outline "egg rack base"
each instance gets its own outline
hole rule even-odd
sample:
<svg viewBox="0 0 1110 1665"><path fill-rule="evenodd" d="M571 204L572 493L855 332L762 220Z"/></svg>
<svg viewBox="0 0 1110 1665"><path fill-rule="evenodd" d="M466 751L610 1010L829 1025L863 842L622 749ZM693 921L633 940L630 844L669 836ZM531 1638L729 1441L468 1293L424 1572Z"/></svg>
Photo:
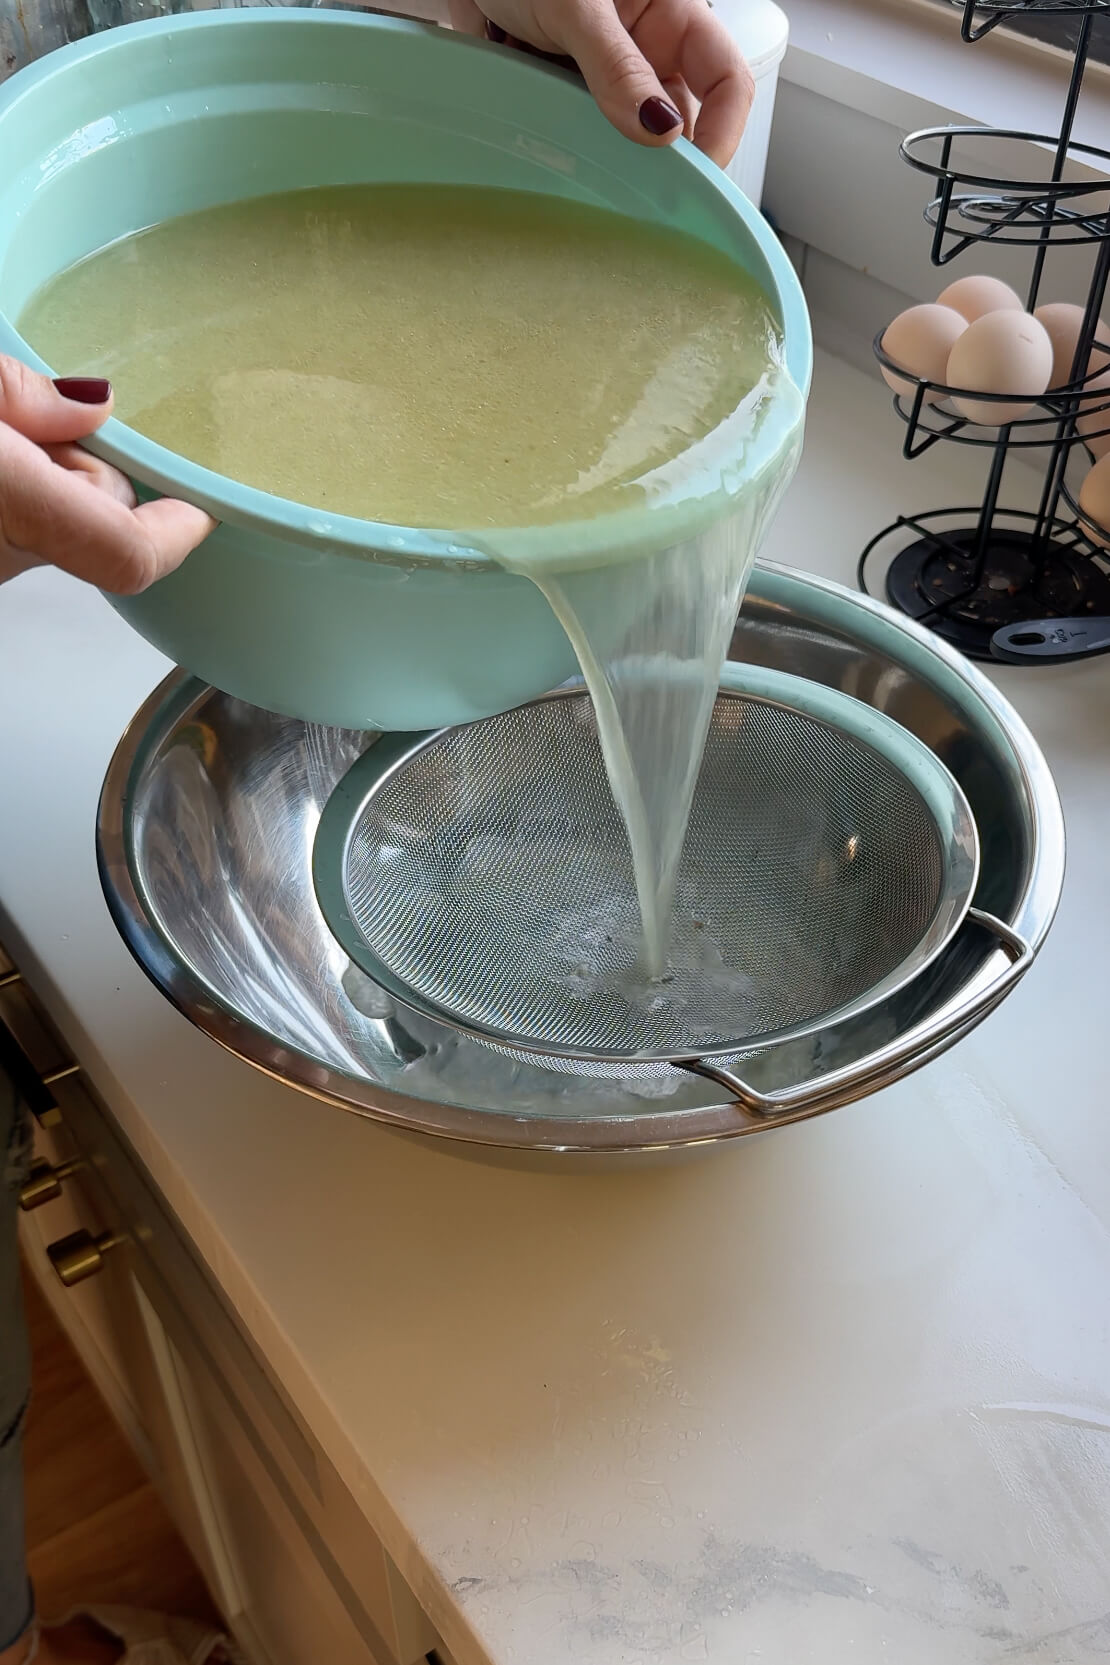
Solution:
<svg viewBox="0 0 1110 1665"><path fill-rule="evenodd" d="M974 660L992 660L991 640L998 630L1032 620L1110 615L1110 562L1092 554L1077 537L1074 525L1059 519L1047 539L1034 514L999 510L984 540L975 508L934 510L918 516L903 516L875 536L859 558L858 585L867 593L869 570L887 560L881 588L889 602Z"/></svg>

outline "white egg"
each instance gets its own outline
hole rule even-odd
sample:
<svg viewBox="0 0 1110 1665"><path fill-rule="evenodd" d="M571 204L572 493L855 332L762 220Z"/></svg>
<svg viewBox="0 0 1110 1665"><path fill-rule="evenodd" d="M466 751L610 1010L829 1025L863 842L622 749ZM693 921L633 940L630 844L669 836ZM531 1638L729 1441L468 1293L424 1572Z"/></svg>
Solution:
<svg viewBox="0 0 1110 1665"><path fill-rule="evenodd" d="M937 297L937 304L957 310L970 324L996 311L1024 311L1024 305L1017 293L1008 285L994 277L970 274L954 281Z"/></svg>
<svg viewBox="0 0 1110 1665"><path fill-rule="evenodd" d="M923 380L944 384L949 356L956 339L968 328L967 320L953 309L938 305L924 304L909 308L895 318L883 333L881 345L893 362L913 376ZM894 393L913 399L916 385L881 365L883 377ZM936 403L943 395L926 393L926 403Z"/></svg>
<svg viewBox="0 0 1110 1665"><path fill-rule="evenodd" d="M1034 316L1046 329L1052 342L1054 358L1049 388L1053 390L1069 384L1084 318L1084 309L1078 305L1060 302L1043 304L1035 310ZM1090 367L1110 366L1110 330L1100 319L1096 326L1095 341L1108 350L1104 352L1096 345L1090 356Z"/></svg>
<svg viewBox="0 0 1110 1665"><path fill-rule="evenodd" d="M1052 343L1044 326L1026 312L1000 311L980 317L957 339L949 358L945 379L952 387L997 395L1010 394L1023 396L1019 402L1006 403L953 398L952 402L959 415L969 421L987 426L1003 426L1029 415L1032 403L1046 391L1053 364Z"/></svg>
<svg viewBox="0 0 1110 1665"><path fill-rule="evenodd" d="M1084 393L1088 395L1099 394L1092 401L1096 407L1093 411L1084 405L1076 419L1076 430L1082 435L1089 450L1097 460L1110 454L1110 369L1101 373L1085 384Z"/></svg>
<svg viewBox="0 0 1110 1665"><path fill-rule="evenodd" d="M1094 542L1104 548L1110 548L1110 454L1095 463L1083 481L1078 500L1081 511L1095 525L1083 524L1083 532Z"/></svg>

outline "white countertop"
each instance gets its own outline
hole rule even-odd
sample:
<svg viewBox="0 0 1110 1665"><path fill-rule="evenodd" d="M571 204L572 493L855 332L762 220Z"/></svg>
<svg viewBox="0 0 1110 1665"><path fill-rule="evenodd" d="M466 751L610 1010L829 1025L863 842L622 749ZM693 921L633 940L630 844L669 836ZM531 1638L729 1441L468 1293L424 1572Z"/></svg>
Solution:
<svg viewBox="0 0 1110 1665"><path fill-rule="evenodd" d="M92 850L96 794L118 734L167 666L88 589L44 571L0 590L0 932L293 1401L345 1479L463 1665L650 1665L719 1660L725 1665L967 1665L1101 1661L1110 1651L1110 1178L1105 960L1110 940L1110 658L1056 670L998 673L1054 767L1069 824L1069 873L1058 923L1027 981L967 1042L913 1078L851 1109L655 1171L538 1174L490 1167L397 1136L268 1081L195 1031L150 986L117 937L101 897ZM848 581L861 544L897 512L978 497L980 460L939 447L914 466L898 461L900 432L877 385L826 359L819 366L807 456L766 554Z"/></svg>

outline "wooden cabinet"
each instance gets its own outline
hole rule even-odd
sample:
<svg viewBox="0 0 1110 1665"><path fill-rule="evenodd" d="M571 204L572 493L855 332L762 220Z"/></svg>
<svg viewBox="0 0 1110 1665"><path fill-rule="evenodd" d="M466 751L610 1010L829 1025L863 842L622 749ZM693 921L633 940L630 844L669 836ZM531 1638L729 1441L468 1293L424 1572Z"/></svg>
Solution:
<svg viewBox="0 0 1110 1665"><path fill-rule="evenodd" d="M331 1465L255 1352L105 1109L62 1053L56 1036L28 994L0 957L0 1059L39 1112L38 1159L69 1170L57 1194L21 1219L21 1238L33 1272L164 1499L233 1633L256 1665L417 1665L438 1645L436 1635L387 1553ZM65 1288L56 1274L57 1244L82 1232L62 1270L96 1272Z"/></svg>
<svg viewBox="0 0 1110 1665"><path fill-rule="evenodd" d="M89 1182L77 1173L64 1185L62 1196L23 1216L20 1234L25 1257L39 1284L141 1462L161 1493L169 1512L221 1608L218 1569L180 1437L166 1397L155 1349L159 1333L135 1279L133 1248L126 1241L104 1255L100 1272L69 1289L61 1285L49 1259L50 1246L82 1230L95 1238L104 1230L104 1212L92 1196ZM35 1142L40 1159L58 1161L60 1140L40 1131Z"/></svg>

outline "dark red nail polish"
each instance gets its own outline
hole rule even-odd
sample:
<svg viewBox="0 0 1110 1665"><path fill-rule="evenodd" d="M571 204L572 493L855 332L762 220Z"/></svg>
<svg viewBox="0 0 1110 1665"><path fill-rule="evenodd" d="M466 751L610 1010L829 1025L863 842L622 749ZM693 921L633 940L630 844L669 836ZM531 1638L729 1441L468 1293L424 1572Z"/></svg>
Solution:
<svg viewBox="0 0 1110 1665"><path fill-rule="evenodd" d="M491 20L486 20L486 33L489 40L498 44L504 44L507 38L506 31L499 25Z"/></svg>
<svg viewBox="0 0 1110 1665"><path fill-rule="evenodd" d="M102 405L108 401L112 391L111 384L107 379L95 378L69 377L54 380L54 385L62 396L71 401L91 406Z"/></svg>
<svg viewBox="0 0 1110 1665"><path fill-rule="evenodd" d="M662 136L682 125L683 119L678 110L665 100L657 96L652 96L644 101L639 108L639 118L643 127L654 136Z"/></svg>

